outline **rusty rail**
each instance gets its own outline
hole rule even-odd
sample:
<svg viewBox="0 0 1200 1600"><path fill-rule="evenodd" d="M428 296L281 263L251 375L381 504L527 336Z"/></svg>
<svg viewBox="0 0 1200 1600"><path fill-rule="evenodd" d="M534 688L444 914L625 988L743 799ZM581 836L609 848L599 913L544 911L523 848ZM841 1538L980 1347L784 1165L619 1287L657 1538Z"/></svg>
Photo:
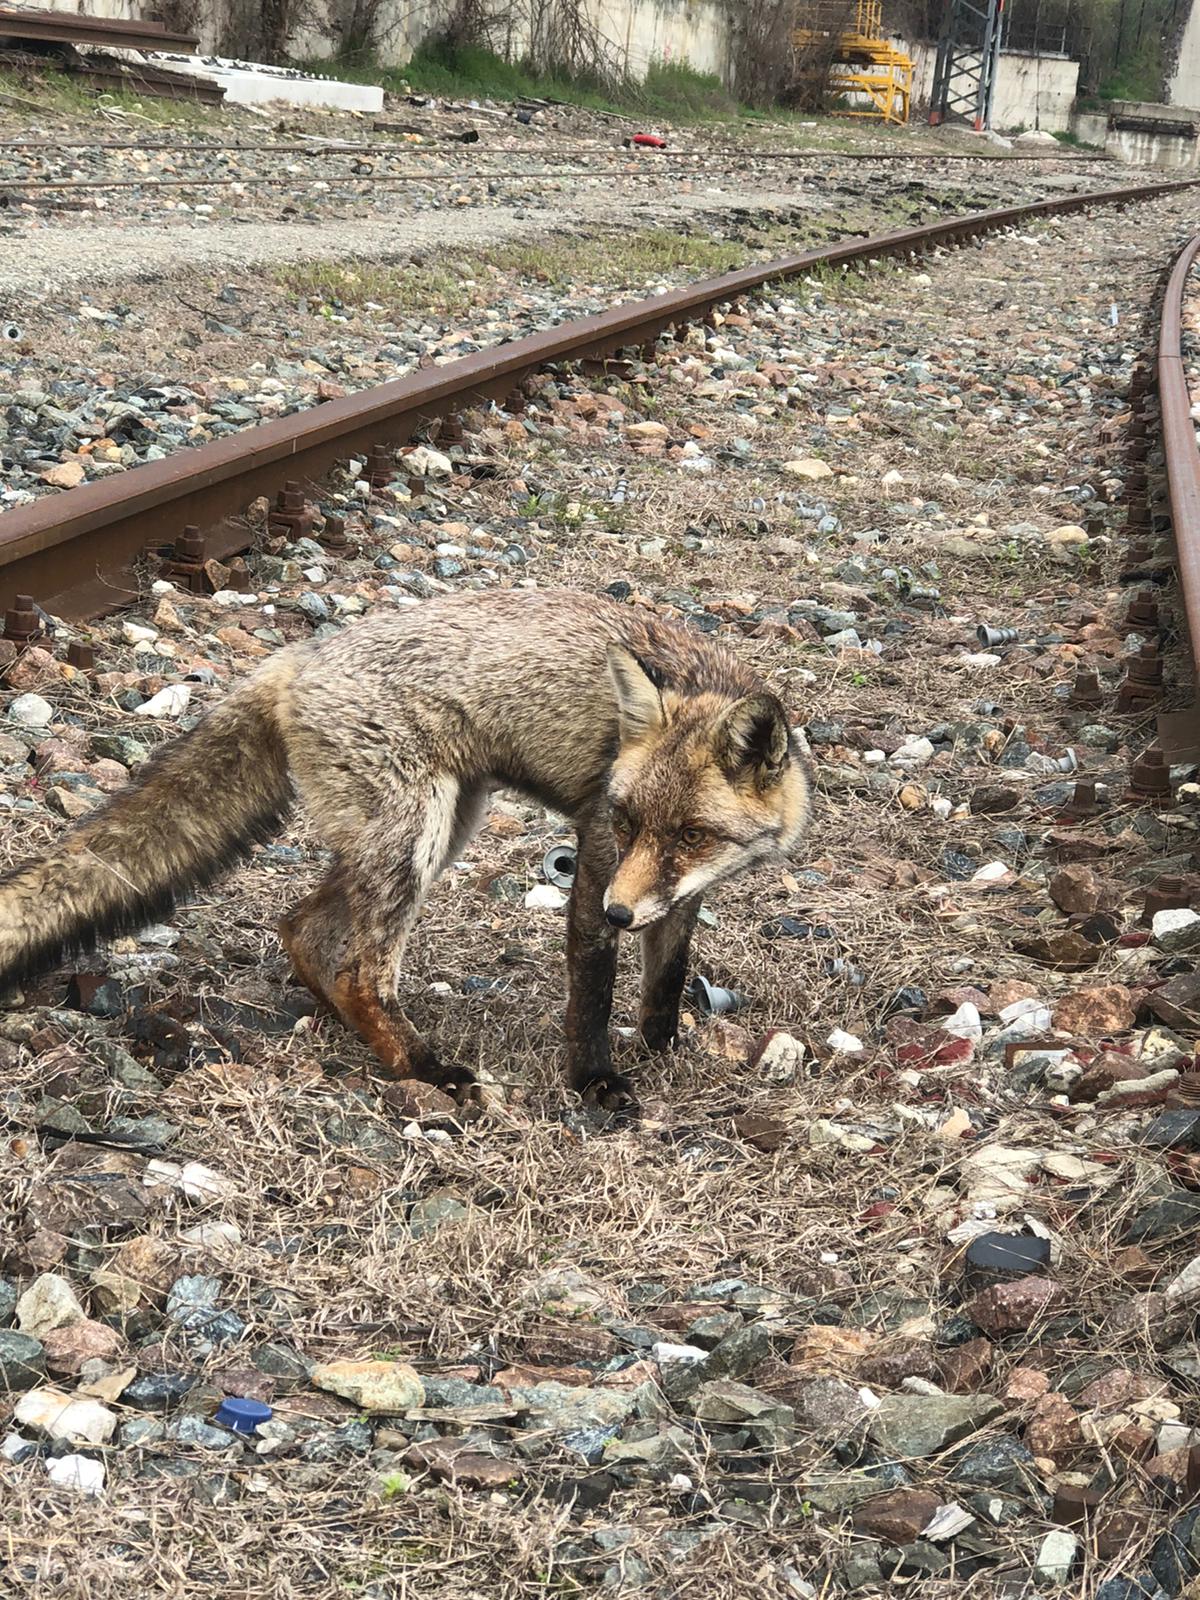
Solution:
<svg viewBox="0 0 1200 1600"><path fill-rule="evenodd" d="M96 615L129 597L124 569L147 545L172 543L189 523L205 530L208 556L226 556L250 543L248 527L236 520L254 498L275 492L288 479L316 481L337 462L406 442L420 427L483 400L505 400L527 376L548 364L604 356L653 341L666 329L695 320L722 303L819 266L844 266L886 256L912 257L934 247L960 245L1011 225L1103 205L1118 205L1159 197L1200 185L1196 179L1084 193L975 213L796 254L582 318L373 388L133 469L130 473L46 497L0 517L0 610L11 607L18 594L31 595L50 611L69 618Z"/></svg>
<svg viewBox="0 0 1200 1600"><path fill-rule="evenodd" d="M1161 313L1157 362L1157 380L1168 495L1176 554L1176 569L1185 607L1195 682L1200 685L1200 456L1182 352L1183 308L1189 276L1200 251L1200 234L1186 244L1176 259L1166 285ZM1159 719L1169 722L1170 742L1177 751L1182 748L1177 733L1185 718L1196 728L1194 711L1179 719ZM1190 742L1196 744L1196 731L1192 732Z"/></svg>

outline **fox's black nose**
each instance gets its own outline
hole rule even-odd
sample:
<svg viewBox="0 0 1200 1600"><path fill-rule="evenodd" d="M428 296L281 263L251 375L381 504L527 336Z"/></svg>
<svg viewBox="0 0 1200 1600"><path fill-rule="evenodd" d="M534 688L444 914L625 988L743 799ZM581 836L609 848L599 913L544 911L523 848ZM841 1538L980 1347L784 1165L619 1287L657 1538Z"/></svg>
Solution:
<svg viewBox="0 0 1200 1600"><path fill-rule="evenodd" d="M612 903L606 909L606 916L609 923L618 928L628 928L634 920L634 914L631 908L619 903Z"/></svg>

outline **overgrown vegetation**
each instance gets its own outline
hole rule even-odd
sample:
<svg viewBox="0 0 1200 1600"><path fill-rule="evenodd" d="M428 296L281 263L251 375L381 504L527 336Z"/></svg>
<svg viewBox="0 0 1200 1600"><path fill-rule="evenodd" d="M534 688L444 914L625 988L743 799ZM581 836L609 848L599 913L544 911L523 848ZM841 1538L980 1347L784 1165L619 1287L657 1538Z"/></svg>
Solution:
<svg viewBox="0 0 1200 1600"><path fill-rule="evenodd" d="M370 52L302 63L304 69L319 75L332 75L358 82L378 83L391 93L414 92L444 97L504 100L537 99L571 104L618 114L654 116L676 123L735 119L745 110L714 75L700 73L683 63L652 63L643 82L624 77L609 81L588 72L574 75L555 68L538 69L528 62L513 62L485 47L471 44L455 44L442 39L424 43L404 68L382 67Z"/></svg>
<svg viewBox="0 0 1200 1600"><path fill-rule="evenodd" d="M318 299L333 312L340 306L360 307L369 302L385 306L389 312L452 314L492 302L497 278L505 276L552 287L578 286L590 279L611 289L638 287L666 273L684 269L703 276L730 270L746 261L746 251L742 244L659 230L581 240L571 239L511 243L492 250L420 265L329 261L310 261L291 264L281 270L278 280L292 293Z"/></svg>
<svg viewBox="0 0 1200 1600"><path fill-rule="evenodd" d="M193 125L209 120L215 110L198 101L169 99L117 90L103 89L76 76L47 66L20 70L0 70L0 92L20 101L36 104L43 112L67 115L110 113L114 121L123 120L130 124L145 123L158 126L174 124Z"/></svg>

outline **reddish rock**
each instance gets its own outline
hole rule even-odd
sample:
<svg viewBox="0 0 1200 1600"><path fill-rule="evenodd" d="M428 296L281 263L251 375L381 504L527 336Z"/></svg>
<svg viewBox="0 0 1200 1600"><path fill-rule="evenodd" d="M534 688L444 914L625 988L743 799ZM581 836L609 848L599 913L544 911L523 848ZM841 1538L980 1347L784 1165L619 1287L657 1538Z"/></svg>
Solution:
<svg viewBox="0 0 1200 1600"><path fill-rule="evenodd" d="M1140 1246L1132 1245L1120 1248L1111 1259L1111 1270L1135 1288L1147 1288L1151 1286L1162 1270Z"/></svg>
<svg viewBox="0 0 1200 1600"><path fill-rule="evenodd" d="M856 1374L859 1380L873 1387L895 1388L909 1377L919 1377L931 1380L937 1375L937 1363L933 1348L927 1340L913 1338L894 1341L885 1348L871 1352L858 1363Z"/></svg>
<svg viewBox="0 0 1200 1600"><path fill-rule="evenodd" d="M1011 979L1003 979L992 984L990 990L990 1004L993 1011L997 1014L1005 1008L1022 1000L1041 998L1042 991L1036 986L1023 980Z"/></svg>
<svg viewBox="0 0 1200 1600"><path fill-rule="evenodd" d="M931 1018L952 1015L961 1005L969 1003L975 1006L982 1016L994 1014L995 1000L982 990L974 986L964 985L943 990L934 995L926 1006L925 1016Z"/></svg>
<svg viewBox="0 0 1200 1600"><path fill-rule="evenodd" d="M755 1041L753 1036L745 1029L720 1017L710 1019L696 1034L697 1041L706 1054L733 1062L748 1063L754 1051Z"/></svg>
<svg viewBox="0 0 1200 1600"><path fill-rule="evenodd" d="M770 1153L778 1151L791 1135L787 1124L775 1118L754 1113L743 1113L733 1117L733 1128L737 1137L761 1152Z"/></svg>
<svg viewBox="0 0 1200 1600"><path fill-rule="evenodd" d="M1056 1029L1087 1038L1096 1039L1126 1030L1133 1026L1134 1012L1130 992L1124 985L1112 984L1075 991L1055 1003L1053 1011L1053 1018Z"/></svg>
<svg viewBox="0 0 1200 1600"><path fill-rule="evenodd" d="M1080 1419L1070 1401L1063 1394L1047 1393L1038 1400L1025 1432L1025 1443L1035 1456L1049 1458L1058 1463L1073 1456L1084 1443Z"/></svg>
<svg viewBox="0 0 1200 1600"><path fill-rule="evenodd" d="M1050 1379L1046 1373L1035 1368L1017 1367L1011 1372L1004 1393L1005 1399L1020 1403L1036 1402L1050 1390Z"/></svg>
<svg viewBox="0 0 1200 1600"><path fill-rule="evenodd" d="M521 1464L513 1460L488 1455L450 1440L439 1439L412 1446L404 1458L406 1464L420 1470L427 1470L437 1479L476 1489L501 1489L521 1480L525 1474Z"/></svg>
<svg viewBox="0 0 1200 1600"><path fill-rule="evenodd" d="M1131 1461L1143 1461L1153 1450L1155 1437L1152 1427L1132 1421L1107 1437L1106 1447L1110 1454L1114 1454Z"/></svg>
<svg viewBox="0 0 1200 1600"><path fill-rule="evenodd" d="M86 1319L71 1325L51 1330L41 1335L41 1341L45 1349L47 1369L53 1374L61 1376L78 1376L85 1362L96 1358L107 1361L115 1360L125 1353L127 1343L120 1333L104 1324Z"/></svg>
<svg viewBox="0 0 1200 1600"><path fill-rule="evenodd" d="M1150 1480L1166 1481L1178 1489L1184 1488L1187 1481L1190 1452L1188 1447L1183 1447L1155 1455L1145 1462L1145 1471Z"/></svg>
<svg viewBox="0 0 1200 1600"><path fill-rule="evenodd" d="M1032 1275L997 1284L979 1294L966 1309L971 1320L986 1333L997 1335L1027 1330L1037 1321L1065 1304L1068 1298L1062 1285L1043 1277Z"/></svg>
<svg viewBox="0 0 1200 1600"><path fill-rule="evenodd" d="M1078 1403L1086 1409L1108 1411L1121 1410L1136 1401L1167 1394L1169 1386L1166 1382L1123 1368L1115 1368L1084 1387L1077 1397Z"/></svg>
<svg viewBox="0 0 1200 1600"><path fill-rule="evenodd" d="M993 1362L994 1348L989 1341L983 1338L977 1338L942 1353L940 1360L940 1374L942 1385L952 1393L970 1393L982 1388Z"/></svg>
<svg viewBox="0 0 1200 1600"><path fill-rule="evenodd" d="M1145 1064L1137 1062L1131 1057L1114 1052L1105 1052L1095 1058L1070 1088L1069 1097L1072 1102L1091 1101L1117 1083L1139 1081L1145 1078L1147 1071Z"/></svg>
<svg viewBox="0 0 1200 1600"><path fill-rule="evenodd" d="M1080 863L1062 867L1051 879L1049 885L1050 898L1059 909L1066 914L1089 914L1098 909L1102 902L1101 882L1090 868Z"/></svg>
<svg viewBox="0 0 1200 1600"><path fill-rule="evenodd" d="M381 1098L398 1116L432 1126L462 1119L461 1109L451 1097L433 1085L414 1079L405 1079L387 1085L382 1092Z"/></svg>
<svg viewBox="0 0 1200 1600"><path fill-rule="evenodd" d="M854 1528L858 1532L899 1545L909 1544L918 1537L934 1516L940 1503L938 1495L928 1490L902 1488L874 1497L857 1507L853 1515Z"/></svg>

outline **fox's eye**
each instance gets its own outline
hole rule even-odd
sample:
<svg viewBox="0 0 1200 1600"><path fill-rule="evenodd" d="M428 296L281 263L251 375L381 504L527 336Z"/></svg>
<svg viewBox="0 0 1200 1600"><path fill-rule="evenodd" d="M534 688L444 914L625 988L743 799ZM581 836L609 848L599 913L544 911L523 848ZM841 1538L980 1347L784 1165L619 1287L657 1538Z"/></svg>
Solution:
<svg viewBox="0 0 1200 1600"><path fill-rule="evenodd" d="M695 826L683 827L680 833L680 840L686 847L693 848L701 844L706 836L705 830Z"/></svg>

